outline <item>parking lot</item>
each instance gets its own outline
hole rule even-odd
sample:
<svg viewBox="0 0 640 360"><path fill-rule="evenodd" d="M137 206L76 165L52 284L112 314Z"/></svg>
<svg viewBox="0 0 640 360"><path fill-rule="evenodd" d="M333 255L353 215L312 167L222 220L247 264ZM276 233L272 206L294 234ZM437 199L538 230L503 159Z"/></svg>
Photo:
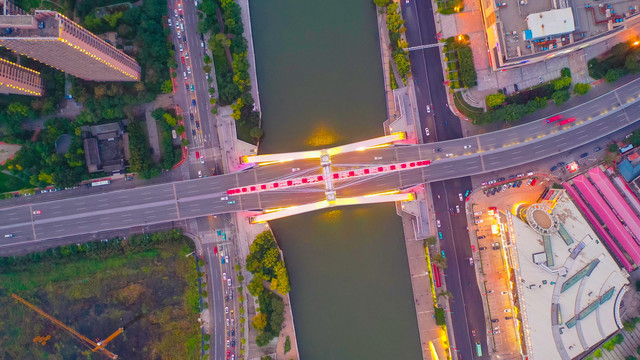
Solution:
<svg viewBox="0 0 640 360"><path fill-rule="evenodd" d="M539 177L527 176L527 173L513 174L513 178L496 179L495 183L488 184L472 193L466 209L467 215L470 220L470 236L475 247L474 256L474 261L478 275L479 286L484 298L488 343L493 349L495 355L499 355L501 359L516 359L521 358L519 345L516 332L517 331L513 303L513 299L516 294L511 292L511 287L509 281L509 274L503 249L504 239L500 224L506 221L505 212L512 212L515 205L523 202L528 203L535 203L545 187L550 185L547 179Z"/></svg>

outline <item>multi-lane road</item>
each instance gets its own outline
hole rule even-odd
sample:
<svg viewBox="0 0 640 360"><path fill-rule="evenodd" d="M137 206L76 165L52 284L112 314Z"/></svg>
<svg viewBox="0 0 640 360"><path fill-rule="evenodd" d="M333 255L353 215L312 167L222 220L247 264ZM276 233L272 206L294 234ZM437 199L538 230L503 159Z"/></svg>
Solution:
<svg viewBox="0 0 640 360"><path fill-rule="evenodd" d="M0 239L0 248L80 234L174 221L214 214L282 207L308 203L324 199L323 187L319 186L227 197L226 192L230 188L321 173L318 160L302 160L295 162L283 163L250 169L237 173L116 191L59 200L41 202L37 195L22 199L24 203L15 205L0 201L0 234L14 235ZM565 128L538 121L488 134L434 143L410 146L397 146L335 155L332 160L334 168L361 166L372 166L376 164L416 160L432 160L431 165L425 168L402 171L335 183L338 196L357 196L430 182L494 171L548 157L584 144L630 125L640 119L640 102L626 100L640 96L640 81L635 81L616 92L605 95L570 111L566 116L574 116L579 119ZM588 119L607 108L609 113ZM611 108L618 100L622 101L623 107ZM302 169L292 173L293 167Z"/></svg>

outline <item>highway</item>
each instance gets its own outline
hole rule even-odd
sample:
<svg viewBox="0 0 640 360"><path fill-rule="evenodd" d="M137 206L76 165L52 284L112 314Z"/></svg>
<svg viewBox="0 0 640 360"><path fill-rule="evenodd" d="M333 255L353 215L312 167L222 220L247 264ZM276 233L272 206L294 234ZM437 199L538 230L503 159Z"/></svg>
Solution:
<svg viewBox="0 0 640 360"><path fill-rule="evenodd" d="M0 240L0 248L81 234L175 221L207 215L299 205L324 199L323 186L307 187L237 196L226 196L226 189L311 174L321 174L319 160L302 160L254 168L237 173L122 190L59 200L39 202L39 195L23 198L23 203L16 205L11 202L0 201L0 233L15 236ZM539 121L479 136L419 145L397 146L335 155L332 159L334 168L373 166L376 162L373 157L383 157L379 162L393 162L423 159L433 161L429 167L336 182L337 196L356 196L412 186L418 184L456 178L498 170L544 158L582 145L632 124L640 119L640 102L623 102L624 108L611 109L618 99L618 92L608 94L572 110L570 115L579 119L563 128ZM635 81L621 89L627 98L640 96L640 81ZM609 113L588 121L596 110L609 107ZM464 145L471 145L471 149L464 149ZM292 173L293 167L302 169Z"/></svg>

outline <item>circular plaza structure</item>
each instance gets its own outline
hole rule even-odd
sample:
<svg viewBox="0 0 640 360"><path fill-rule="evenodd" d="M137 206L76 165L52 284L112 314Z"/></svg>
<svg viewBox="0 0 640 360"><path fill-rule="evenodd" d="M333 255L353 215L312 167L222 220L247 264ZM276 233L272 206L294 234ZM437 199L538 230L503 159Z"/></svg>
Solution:
<svg viewBox="0 0 640 360"><path fill-rule="evenodd" d="M557 216L553 214L550 208L544 204L537 203L528 207L525 214L527 223L538 233L544 235L552 234L558 232L559 222Z"/></svg>

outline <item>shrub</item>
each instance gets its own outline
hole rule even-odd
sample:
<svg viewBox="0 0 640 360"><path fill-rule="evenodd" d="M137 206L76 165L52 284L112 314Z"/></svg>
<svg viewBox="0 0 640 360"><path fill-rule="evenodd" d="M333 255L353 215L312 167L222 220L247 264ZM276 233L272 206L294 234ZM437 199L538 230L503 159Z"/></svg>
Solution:
<svg viewBox="0 0 640 360"><path fill-rule="evenodd" d="M610 83L617 81L623 74L623 71L617 68L610 68L606 73L604 77L607 82Z"/></svg>
<svg viewBox="0 0 640 360"><path fill-rule="evenodd" d="M436 323L437 325L444 326L446 323L445 318L445 314L444 309L440 308L434 308Z"/></svg>
<svg viewBox="0 0 640 360"><path fill-rule="evenodd" d="M571 72L569 68L563 68L561 71L561 77L566 77L571 78Z"/></svg>
<svg viewBox="0 0 640 360"><path fill-rule="evenodd" d="M492 94L488 95L485 99L487 107L488 107L492 108L500 105L505 102L506 98L506 96L502 93L498 93L496 94Z"/></svg>
<svg viewBox="0 0 640 360"><path fill-rule="evenodd" d="M620 333L619 333L612 338L613 343L617 345L617 344L621 344L624 340L624 336Z"/></svg>
<svg viewBox="0 0 640 360"><path fill-rule="evenodd" d="M574 87L574 93L578 95L583 95L587 94L590 90L591 89L591 85L587 83L576 83Z"/></svg>
<svg viewBox="0 0 640 360"><path fill-rule="evenodd" d="M593 355L597 358L601 358L602 356L602 349L598 349L594 351Z"/></svg>
<svg viewBox="0 0 640 360"><path fill-rule="evenodd" d="M290 337L287 335L284 345L284 352L286 353L290 351L291 350L291 346Z"/></svg>
<svg viewBox="0 0 640 360"><path fill-rule="evenodd" d="M557 79L552 82L553 85L555 90L560 90L569 88L571 84L571 77L562 77L558 79Z"/></svg>
<svg viewBox="0 0 640 360"><path fill-rule="evenodd" d="M465 46L460 48L459 48L457 52L458 56L458 60L460 68L460 81L464 87L471 87L477 85L477 74L474 66L473 59L473 55L470 46Z"/></svg>
<svg viewBox="0 0 640 360"><path fill-rule="evenodd" d="M609 145L607 149L610 153L616 153L619 149L619 147L617 143L613 143ZM640 283L640 282L637 282L636 287L638 287L638 283Z"/></svg>
<svg viewBox="0 0 640 360"><path fill-rule="evenodd" d="M556 105L560 105L567 101L570 97L570 93L566 90L561 90L554 92L552 95L552 99Z"/></svg>
<svg viewBox="0 0 640 360"><path fill-rule="evenodd" d="M602 347L607 350L610 351L612 351L614 349L616 344L614 342L612 338L611 340L607 341Z"/></svg>

